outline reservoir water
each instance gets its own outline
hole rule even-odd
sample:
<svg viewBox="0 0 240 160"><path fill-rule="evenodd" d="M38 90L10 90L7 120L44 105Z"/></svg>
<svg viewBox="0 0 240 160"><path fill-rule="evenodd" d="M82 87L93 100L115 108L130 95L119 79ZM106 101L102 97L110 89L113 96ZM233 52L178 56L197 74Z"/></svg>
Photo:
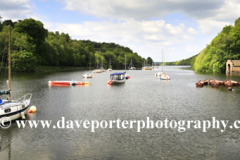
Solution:
<svg viewBox="0 0 240 160"><path fill-rule="evenodd" d="M202 88L196 88L196 82L200 80L211 79L211 78L221 80L232 79L240 82L240 76L234 76L228 77L224 74L197 74L188 67L174 66L165 67L166 72L172 79L168 81L163 81L154 76L157 70L147 71L136 70L134 71L127 71L130 77L125 84L112 86L106 85L111 73L118 72L116 71L94 74L94 78L85 80L81 77L85 71L60 72L54 73L42 73L20 74L13 75L12 84L12 93L13 99L28 93L33 93L31 104L37 106L37 112L29 114L27 120L51 120L54 125L65 116L65 121L70 120L90 120L106 121L119 119L128 121L133 120L141 120L146 121L147 117L151 120L155 121L168 119L177 121L182 120L209 120L211 123L214 116L217 120L228 120L229 125L235 121L240 119L240 86L233 87L234 91L228 91L227 87L212 88L211 86L205 86ZM138 132L136 126L132 128L97 128L94 133L89 129L76 127L72 128L45 128L41 127L35 128L28 126L24 128L18 128L17 124L14 120L9 129L0 129L0 159L12 160L23 159L27 160L40 159L123 159L226 159L240 159L240 129L226 127L225 131L221 132L221 129L213 128L209 128L204 133L202 129L187 128L184 132L179 132L177 128L145 128ZM66 80L89 81L91 85L85 86L68 86L66 87L48 86L48 80ZM1 89L7 89L6 79L3 75L0 83Z"/></svg>

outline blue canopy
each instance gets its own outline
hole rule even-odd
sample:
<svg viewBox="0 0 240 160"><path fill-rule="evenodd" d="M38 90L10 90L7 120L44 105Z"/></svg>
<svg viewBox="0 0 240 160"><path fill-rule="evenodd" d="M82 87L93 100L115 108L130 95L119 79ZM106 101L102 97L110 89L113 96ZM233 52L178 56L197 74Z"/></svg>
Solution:
<svg viewBox="0 0 240 160"><path fill-rule="evenodd" d="M4 103L1 98L0 101L0 105Z"/></svg>
<svg viewBox="0 0 240 160"><path fill-rule="evenodd" d="M122 75L126 73L120 72L111 74L112 75Z"/></svg>

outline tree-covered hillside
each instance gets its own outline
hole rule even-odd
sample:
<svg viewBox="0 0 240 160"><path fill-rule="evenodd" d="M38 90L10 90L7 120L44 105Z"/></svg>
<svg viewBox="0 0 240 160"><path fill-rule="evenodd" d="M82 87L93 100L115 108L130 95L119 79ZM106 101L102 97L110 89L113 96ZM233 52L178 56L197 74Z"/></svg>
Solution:
<svg viewBox="0 0 240 160"><path fill-rule="evenodd" d="M166 65L189 65L193 66L194 63L196 58L198 55L194 55L196 56L193 56L189 58L180 60L181 61L171 62L166 62Z"/></svg>
<svg viewBox="0 0 240 160"><path fill-rule="evenodd" d="M30 19L19 20L18 22L12 22L12 20L6 20L2 22L0 17L0 49L1 67L6 66L7 62L7 58L6 58L8 49L9 25L10 25L12 29L11 34L12 35L11 42L11 52L12 66L13 70L18 71L35 71L37 66L64 66L85 67L89 67L90 61L91 58L91 66L95 68L101 66L103 59L103 65L105 69L111 67L109 64L111 59L111 64L113 69L123 69L125 64L125 53L126 55L127 67L132 60L135 67L141 67L145 59L133 52L130 48L126 47L113 43L103 43L93 42L89 40L76 40L72 39L67 33L51 32L44 28L44 24L38 20ZM99 62L97 67L97 60Z"/></svg>
<svg viewBox="0 0 240 160"><path fill-rule="evenodd" d="M228 59L235 60L239 60L240 58L240 18L238 18L235 22L235 26L229 25L230 26L225 26L221 32L212 40L211 44L207 45L205 49L204 48L198 56L197 56L193 66L194 70L198 72L219 73L224 73L226 69L226 62Z"/></svg>

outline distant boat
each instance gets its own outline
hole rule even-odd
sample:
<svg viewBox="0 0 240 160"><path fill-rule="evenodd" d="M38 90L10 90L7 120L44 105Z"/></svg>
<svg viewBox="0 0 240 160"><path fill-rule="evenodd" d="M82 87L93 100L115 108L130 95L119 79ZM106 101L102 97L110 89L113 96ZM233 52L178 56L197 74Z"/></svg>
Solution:
<svg viewBox="0 0 240 160"><path fill-rule="evenodd" d="M90 56L90 71L84 74L83 73L83 78L93 78L94 77L91 71L91 53Z"/></svg>
<svg viewBox="0 0 240 160"><path fill-rule="evenodd" d="M125 73L123 72L117 72L119 73L114 73L110 75L110 81L108 81L108 84L118 84L125 83L126 79L125 78Z"/></svg>
<svg viewBox="0 0 240 160"><path fill-rule="evenodd" d="M110 68L106 70L111 71L113 70ZM110 60L110 67L111 65L111 58Z"/></svg>
<svg viewBox="0 0 240 160"><path fill-rule="evenodd" d="M128 70L135 70L137 69L133 66L132 59L131 60L130 64L128 68L130 69Z"/></svg>
<svg viewBox="0 0 240 160"><path fill-rule="evenodd" d="M170 77L166 74L162 74L160 78L162 80L170 80Z"/></svg>
<svg viewBox="0 0 240 160"><path fill-rule="evenodd" d="M130 77L130 75L126 73L126 52L125 54L125 73L124 71L125 75L125 79L129 79Z"/></svg>
<svg viewBox="0 0 240 160"><path fill-rule="evenodd" d="M151 67L143 67L142 70L153 70L153 68Z"/></svg>
<svg viewBox="0 0 240 160"><path fill-rule="evenodd" d="M132 67L128 70L136 70L136 68L134 67Z"/></svg>
<svg viewBox="0 0 240 160"><path fill-rule="evenodd" d="M165 60L164 61L165 57L165 54L162 53L163 55L162 54L163 58L162 57L164 66L162 64L162 68L163 72L162 70L163 73L160 77L161 80L170 80L170 78L165 72L164 74L165 66L165 62L164 64Z"/></svg>
<svg viewBox="0 0 240 160"><path fill-rule="evenodd" d="M96 70L91 71L94 73L102 73L103 72L102 69L94 69ZM98 68L98 56L97 58L97 68Z"/></svg>
<svg viewBox="0 0 240 160"><path fill-rule="evenodd" d="M88 72L84 74L83 77L84 78L93 78L94 77L92 73L93 72Z"/></svg>
<svg viewBox="0 0 240 160"><path fill-rule="evenodd" d="M154 75L157 77L161 77L161 76L163 73L164 72L159 72Z"/></svg>
<svg viewBox="0 0 240 160"><path fill-rule="evenodd" d="M48 81L48 84L51 85L66 85L70 86L79 85L86 85L90 83L88 82L74 81Z"/></svg>

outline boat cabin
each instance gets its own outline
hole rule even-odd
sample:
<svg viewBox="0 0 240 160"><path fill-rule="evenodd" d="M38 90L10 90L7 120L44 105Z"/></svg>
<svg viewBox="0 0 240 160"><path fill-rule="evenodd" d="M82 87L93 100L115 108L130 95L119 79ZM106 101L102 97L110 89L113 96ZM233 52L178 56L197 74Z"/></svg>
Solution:
<svg viewBox="0 0 240 160"><path fill-rule="evenodd" d="M120 80L125 79L125 73L123 72L119 72L121 73L114 73L110 75L110 79L113 80Z"/></svg>
<svg viewBox="0 0 240 160"><path fill-rule="evenodd" d="M226 74L239 73L240 73L240 60L228 60L226 63Z"/></svg>

